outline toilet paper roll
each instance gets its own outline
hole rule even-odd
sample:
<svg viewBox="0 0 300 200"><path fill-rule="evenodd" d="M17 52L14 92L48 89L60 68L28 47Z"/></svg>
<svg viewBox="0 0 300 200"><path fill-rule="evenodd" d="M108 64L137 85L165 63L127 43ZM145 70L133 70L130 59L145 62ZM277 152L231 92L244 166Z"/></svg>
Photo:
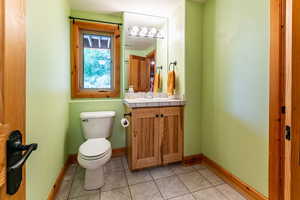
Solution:
<svg viewBox="0 0 300 200"><path fill-rule="evenodd" d="M122 128L123 127L125 128L128 127L130 123L129 123L128 119L124 118L122 118L121 121Z"/></svg>

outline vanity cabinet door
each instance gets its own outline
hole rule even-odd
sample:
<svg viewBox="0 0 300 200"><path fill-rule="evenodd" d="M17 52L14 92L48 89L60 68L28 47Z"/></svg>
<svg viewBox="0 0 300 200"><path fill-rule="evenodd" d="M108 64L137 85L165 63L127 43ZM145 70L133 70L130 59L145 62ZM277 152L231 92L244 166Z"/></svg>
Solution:
<svg viewBox="0 0 300 200"><path fill-rule="evenodd" d="M161 115L160 141L160 154L162 155L161 160L163 164L166 164L175 162L182 161L183 155L183 108L181 107L166 107L160 109Z"/></svg>
<svg viewBox="0 0 300 200"><path fill-rule="evenodd" d="M154 166L161 164L159 154L160 156L159 148L159 144L160 122L159 113L160 109L156 108L140 108L132 110L132 163L131 167L133 170L147 167Z"/></svg>

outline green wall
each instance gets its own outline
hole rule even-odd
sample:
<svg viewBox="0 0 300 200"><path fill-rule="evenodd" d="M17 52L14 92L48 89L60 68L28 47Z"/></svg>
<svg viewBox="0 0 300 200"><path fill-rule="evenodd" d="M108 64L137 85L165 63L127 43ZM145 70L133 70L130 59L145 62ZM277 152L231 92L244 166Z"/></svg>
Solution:
<svg viewBox="0 0 300 200"><path fill-rule="evenodd" d="M184 50L185 44L184 35L186 34L184 30L185 18L185 5L184 2L173 12L178 17L170 21L172 27L171 30L180 30L181 40L178 37L170 42L169 51L169 58L179 61L178 74L178 79L180 87L179 91L180 95L185 93L185 87L194 88L194 90L188 89L187 96L188 105L185 115L186 116L185 135L185 155L200 154L200 140L199 117L200 106L199 97L199 93L193 91L197 90L200 86L200 69L201 57L191 51L187 52L187 57L192 61L187 61L187 65L191 65L188 70L188 77L195 77L195 79L191 78L188 78L185 84L185 55ZM120 99L74 99L69 102L70 110L69 114L70 124L67 138L68 144L68 153L71 154L77 153L79 147L84 141L81 128L79 114L86 111L103 111L112 110L117 112L112 136L110 139L113 148L125 147L125 130L121 127L119 121L123 116L124 110L121 97ZM121 16L100 14L75 10L71 11L72 16L116 22L123 22L123 18ZM201 27L198 27L199 19L195 19L188 23L187 27L192 30L196 31L188 35L194 39L187 43L196 51L200 52L201 46L192 42L193 41L201 41ZM191 1L188 8L188 12L192 12L186 17L189 17L189 22L193 18L202 17L202 8L201 4L193 4ZM121 88L124 88L126 79L124 76L125 74L124 63L122 63ZM122 39L122 51L124 56L124 42ZM177 47L172 49L172 45ZM182 48L178 48L178 46L183 46ZM194 9L193 6L197 6Z"/></svg>
<svg viewBox="0 0 300 200"><path fill-rule="evenodd" d="M268 40L269 24L268 1L256 0L248 0L244 1L236 0L210 0L205 3L204 9L203 68L201 94L201 117L202 121L201 132L201 147L204 154L253 187L266 196L268 195L268 86Z"/></svg>
<svg viewBox="0 0 300 200"><path fill-rule="evenodd" d="M186 37L185 46L185 50L186 70L185 68L186 94L187 104L185 108L185 134L184 147L185 155L192 155L201 153L201 146L200 142L201 140L200 136L201 132L199 124L200 124L201 100L200 90L201 86L202 62L202 32L203 8L203 4L202 4L188 0L186 3L186 24L185 31Z"/></svg>
<svg viewBox="0 0 300 200"><path fill-rule="evenodd" d="M71 154L77 153L80 145L84 142L84 139L81 128L80 119L79 117L81 112L104 111L116 111L117 114L115 120L112 137L110 139L112 142L112 148L119 148L125 146L125 130L121 126L119 122L123 116L124 112L123 104L121 100L98 100L76 101L74 100L70 102L70 124L68 134L68 152Z"/></svg>
<svg viewBox="0 0 300 200"><path fill-rule="evenodd" d="M82 133L80 121L80 113L90 111L116 111L117 115L115 120L112 137L110 139L113 148L119 148L125 146L125 130L121 126L119 122L123 115L124 111L122 100L124 84L123 73L124 75L124 64L125 63L121 62L121 98L109 99L74 99L69 102L69 115L70 123L68 133L68 141L67 145L69 154L74 154L78 152L79 147L85 140ZM108 21L113 22L119 23L123 23L123 18L120 14L116 15L112 15L97 13L74 10L72 10L71 15L73 16L91 19ZM123 60L124 48L123 32L122 30L121 43L121 60Z"/></svg>
<svg viewBox="0 0 300 200"><path fill-rule="evenodd" d="M66 136L68 125L68 113L69 108L68 104L69 98L69 70L70 66L69 43L69 23L67 18L70 12L67 0L52 0L46 1L32 0L27 1L27 97L27 120L26 125L27 139L27 143L39 143L38 150L32 154L27 163L26 172L26 195L28 200L41 200L46 199L58 175L64 164L66 156Z"/></svg>

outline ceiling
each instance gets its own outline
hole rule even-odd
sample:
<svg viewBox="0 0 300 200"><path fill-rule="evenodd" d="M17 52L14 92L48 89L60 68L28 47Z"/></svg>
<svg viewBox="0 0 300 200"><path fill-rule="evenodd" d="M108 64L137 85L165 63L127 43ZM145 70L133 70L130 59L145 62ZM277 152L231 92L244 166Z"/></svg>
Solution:
<svg viewBox="0 0 300 200"><path fill-rule="evenodd" d="M81 10L88 11L105 13L110 14L114 14L118 15L122 12L144 13L149 15L162 16L166 17L179 5L182 0L70 0L71 8L77 10Z"/></svg>

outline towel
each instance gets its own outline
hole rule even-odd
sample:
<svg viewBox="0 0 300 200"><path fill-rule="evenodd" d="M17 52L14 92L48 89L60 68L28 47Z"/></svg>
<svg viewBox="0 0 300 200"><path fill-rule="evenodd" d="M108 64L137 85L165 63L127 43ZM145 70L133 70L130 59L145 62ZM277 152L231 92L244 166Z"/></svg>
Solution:
<svg viewBox="0 0 300 200"><path fill-rule="evenodd" d="M160 81L160 73L156 73L154 79L154 87L153 92L156 93L157 93L160 88L160 84L161 86Z"/></svg>
<svg viewBox="0 0 300 200"><path fill-rule="evenodd" d="M167 88L167 92L169 96L170 96L174 95L175 89L175 83L176 79L175 72L174 70L170 71L169 70L168 75Z"/></svg>

